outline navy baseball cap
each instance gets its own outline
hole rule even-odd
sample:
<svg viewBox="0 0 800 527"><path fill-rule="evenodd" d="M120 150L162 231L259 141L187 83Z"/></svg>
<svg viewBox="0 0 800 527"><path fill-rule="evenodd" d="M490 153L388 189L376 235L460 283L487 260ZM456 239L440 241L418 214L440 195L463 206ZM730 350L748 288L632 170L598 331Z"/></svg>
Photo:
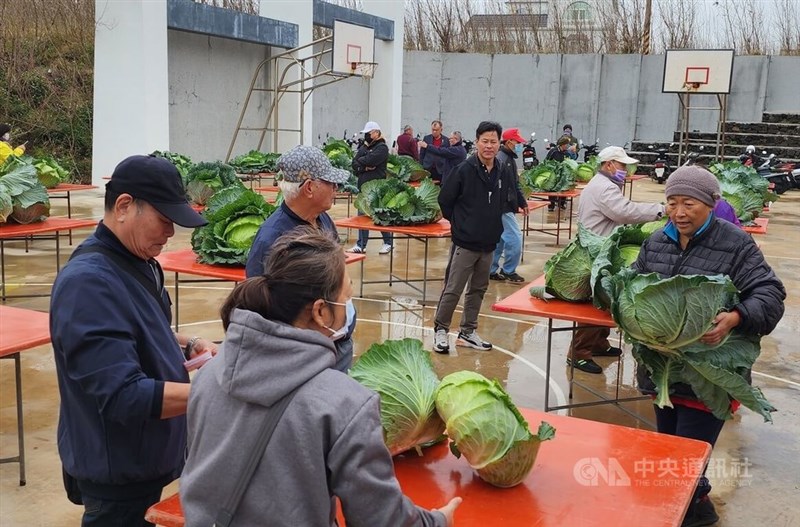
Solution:
<svg viewBox="0 0 800 527"><path fill-rule="evenodd" d="M145 201L151 205L161 214L178 225L191 228L206 225L207 221L189 205L180 175L176 167L166 159L158 157L142 155L135 155L127 158L118 164L106 186L106 190L121 194L126 193L137 199Z"/></svg>

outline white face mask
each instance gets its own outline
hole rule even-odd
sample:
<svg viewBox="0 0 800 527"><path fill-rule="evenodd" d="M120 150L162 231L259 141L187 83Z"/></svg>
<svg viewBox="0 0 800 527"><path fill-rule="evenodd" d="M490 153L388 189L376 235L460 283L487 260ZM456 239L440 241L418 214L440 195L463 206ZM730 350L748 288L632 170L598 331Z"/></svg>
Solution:
<svg viewBox="0 0 800 527"><path fill-rule="evenodd" d="M327 326L322 326L331 331L331 335L328 337L333 341L337 341L346 336L349 329L355 318L356 312L351 298L344 303L336 302L326 300L327 304L345 306L346 310L346 319L344 325L336 331Z"/></svg>

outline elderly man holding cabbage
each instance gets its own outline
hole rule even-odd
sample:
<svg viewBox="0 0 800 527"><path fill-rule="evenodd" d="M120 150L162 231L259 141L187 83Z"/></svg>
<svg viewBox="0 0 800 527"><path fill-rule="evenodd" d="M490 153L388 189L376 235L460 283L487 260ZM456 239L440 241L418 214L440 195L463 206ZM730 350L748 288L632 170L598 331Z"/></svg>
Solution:
<svg viewBox="0 0 800 527"><path fill-rule="evenodd" d="M769 421L772 408L758 389L750 386L750 369L760 349L759 339L774 329L784 313L785 290L750 235L730 223L716 217L713 210L720 193L718 181L709 171L697 166L688 166L677 169L667 181L665 191L669 223L645 241L632 271L604 279L612 298L612 315L634 344L634 353L639 363L637 375L641 392L655 396L657 428L659 432L705 441L714 446L724 423L741 403L760 413ZM719 518L708 496L711 486L703 474L682 526L687 527L713 525Z"/></svg>

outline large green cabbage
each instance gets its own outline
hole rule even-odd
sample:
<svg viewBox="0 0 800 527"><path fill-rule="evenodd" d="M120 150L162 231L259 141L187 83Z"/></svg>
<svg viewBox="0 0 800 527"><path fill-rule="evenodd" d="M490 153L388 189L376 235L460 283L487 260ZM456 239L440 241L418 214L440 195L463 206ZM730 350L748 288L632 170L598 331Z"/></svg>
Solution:
<svg viewBox="0 0 800 527"><path fill-rule="evenodd" d="M215 193L224 188L232 186L243 186L240 180L238 179L232 166L219 162L202 162L192 165L189 169L184 179L184 183L189 200L193 203L199 205L206 205L208 201Z"/></svg>
<svg viewBox="0 0 800 527"><path fill-rule="evenodd" d="M575 186L575 172L578 167L577 162L570 159L560 162L549 160L541 163L535 167L524 171L520 175L520 182L525 192L557 192L569 190Z"/></svg>
<svg viewBox="0 0 800 527"><path fill-rule="evenodd" d="M395 178L384 179L369 181L362 186L361 191L355 201L356 208L371 218L376 225L405 225L434 223L440 220L442 216L438 202L439 188L429 179L424 179L417 188L412 187Z"/></svg>
<svg viewBox="0 0 800 527"><path fill-rule="evenodd" d="M262 195L238 185L219 190L209 201L206 210L202 213L209 223L205 226L196 228L192 235L191 241L193 250L198 254L198 259L201 263L235 265L246 265L250 248L260 226L276 208L265 202Z"/></svg>
<svg viewBox="0 0 800 527"><path fill-rule="evenodd" d="M444 377L436 395L436 408L445 422L447 433L452 441L451 450L456 457L463 455L484 481L499 487L512 487L523 481L532 468L541 442L553 438L556 430L544 421L540 424L537 435L531 434L527 422L497 381L490 380L475 372L461 371Z"/></svg>
<svg viewBox="0 0 800 527"><path fill-rule="evenodd" d="M251 150L250 152L238 156L231 160L228 164L235 169L236 173L246 174L269 173L277 172L277 162L281 155L280 153L265 153L258 150Z"/></svg>
<svg viewBox="0 0 800 527"><path fill-rule="evenodd" d="M566 247L554 255L544 265L545 287L533 286L529 291L532 296L542 298L548 293L561 300L573 302L586 302L592 299L591 279L593 262L599 251L605 239L579 224L577 237Z"/></svg>
<svg viewBox="0 0 800 527"><path fill-rule="evenodd" d="M779 196L769 190L769 182L757 173L753 167L748 167L737 161L730 161L723 163L716 163L710 167L710 171L715 174L719 182L722 196L735 209L738 219L744 224L752 224L754 219L759 216L765 203L777 200Z"/></svg>
<svg viewBox="0 0 800 527"><path fill-rule="evenodd" d="M406 155L390 155L387 164L387 172L392 176L404 182L412 182L419 181L431 175L429 171L425 170L422 165L411 157Z"/></svg>
<svg viewBox="0 0 800 527"><path fill-rule="evenodd" d="M624 268L616 274L602 278L602 285L611 301L611 314L629 342L634 343L634 357L650 371L658 393L655 402L660 408L672 406L669 396L670 386L676 383L688 383L700 400L720 419L731 419L730 398L738 400L745 406L761 414L766 421L771 421L770 411L774 409L758 388L750 386L743 376L752 366L760 352L760 339L731 332L724 341L715 346L705 345L698 340L713 327L713 321L717 314L732 308L737 302L737 289L728 277L722 276L679 275L662 280L657 273L639 274L630 268Z"/></svg>
<svg viewBox="0 0 800 527"><path fill-rule="evenodd" d="M377 392L380 396L380 411L385 443L393 456L442 438L444 433L444 424L436 411L434 399L439 380L434 371L430 356L418 339L403 339L394 341L388 340L380 344L373 344L357 361L350 371L350 376L363 385Z"/></svg>
<svg viewBox="0 0 800 527"><path fill-rule="evenodd" d="M155 151L150 154L151 156L164 158L171 162L177 169L185 183L186 183L186 177L190 168L191 168L193 164L190 158L185 155L168 151Z"/></svg>
<svg viewBox="0 0 800 527"><path fill-rule="evenodd" d="M49 216L50 208L49 198L46 189L38 179L36 168L31 164L24 163L11 156L0 168L0 224L10 220L24 224L42 221Z"/></svg>

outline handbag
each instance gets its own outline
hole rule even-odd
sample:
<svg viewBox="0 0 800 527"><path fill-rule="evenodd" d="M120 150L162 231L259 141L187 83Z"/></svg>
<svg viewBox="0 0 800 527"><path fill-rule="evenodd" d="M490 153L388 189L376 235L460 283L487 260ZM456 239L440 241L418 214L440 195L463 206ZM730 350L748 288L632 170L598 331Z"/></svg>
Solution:
<svg viewBox="0 0 800 527"><path fill-rule="evenodd" d="M275 404L262 424L255 444L244 470L235 484L233 492L218 513L212 527L229 527L231 523L245 491L258 465L278 423L286 409L302 384L282 398Z"/></svg>

